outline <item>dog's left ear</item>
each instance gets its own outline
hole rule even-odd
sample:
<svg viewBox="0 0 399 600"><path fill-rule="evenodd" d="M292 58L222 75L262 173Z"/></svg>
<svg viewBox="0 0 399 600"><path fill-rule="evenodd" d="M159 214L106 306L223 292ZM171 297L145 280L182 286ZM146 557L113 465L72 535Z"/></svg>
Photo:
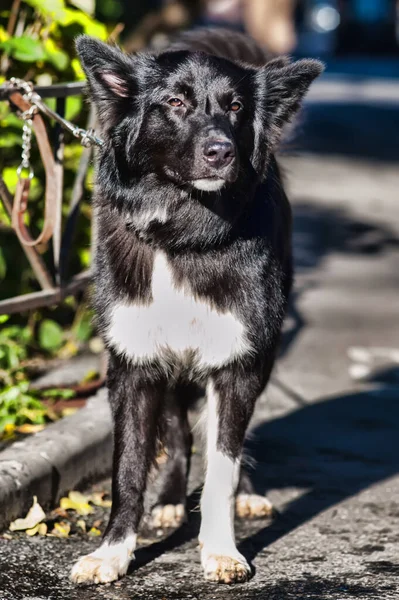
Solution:
<svg viewBox="0 0 399 600"><path fill-rule="evenodd" d="M255 73L255 116L254 127L255 141L252 162L256 171L263 177L270 152L274 150L280 138L284 125L290 121L299 108L304 97L314 79L321 74L324 69L323 64L319 61L311 59L305 59L292 63L279 58L271 61Z"/></svg>

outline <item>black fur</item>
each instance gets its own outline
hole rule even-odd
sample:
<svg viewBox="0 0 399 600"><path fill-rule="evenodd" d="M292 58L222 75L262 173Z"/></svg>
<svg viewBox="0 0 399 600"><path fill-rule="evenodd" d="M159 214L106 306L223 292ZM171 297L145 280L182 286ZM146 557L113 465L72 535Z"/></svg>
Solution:
<svg viewBox="0 0 399 600"><path fill-rule="evenodd" d="M152 270L155 252L160 249L166 254L176 285L187 284L195 297L203 299L221 312L232 311L244 325L253 350L223 367L198 371L194 364L178 365L174 356L162 366L155 357L153 363L138 367L116 353L108 339L110 358L108 383L115 424L115 446L112 514L105 538L108 542L123 539L128 531L136 531L142 512L147 475L156 450L156 438L164 418L170 424L164 436L171 456L160 502L165 503L184 502L191 440L187 422L187 397L182 386L210 375L220 398L218 447L235 460L241 453L245 432L257 398L265 386L273 366L292 279L290 210L274 155L284 125L293 117L312 80L323 70L318 61L278 59L268 62L264 53L241 34L201 31L189 34L161 54L142 53L131 57L88 37L79 37L77 47L100 121L104 145L99 152L95 207L98 230L96 266L96 307L100 329L106 334L113 304L121 298L150 303ZM231 162L216 171L202 156L205 141L217 137L233 143L235 156ZM191 181L222 176L226 185L218 192L202 192L194 188ZM167 207L167 222L161 224L156 215L159 207ZM169 99L184 98L184 107L169 105ZM140 217L153 212L154 217L140 225ZM237 101L241 107L236 113L230 106Z"/></svg>

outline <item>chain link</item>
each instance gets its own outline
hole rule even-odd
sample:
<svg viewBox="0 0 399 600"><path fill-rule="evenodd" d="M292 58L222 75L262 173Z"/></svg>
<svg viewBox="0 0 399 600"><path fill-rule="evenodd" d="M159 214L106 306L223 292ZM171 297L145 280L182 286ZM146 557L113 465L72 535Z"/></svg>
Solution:
<svg viewBox="0 0 399 600"><path fill-rule="evenodd" d="M25 97L26 95L26 100L30 101L31 100L31 96L34 90L34 88L32 82L28 82L19 78L13 77L7 82L8 86L19 90L23 90Z"/></svg>
<svg viewBox="0 0 399 600"><path fill-rule="evenodd" d="M32 104L29 110L21 114L20 117L25 120L27 126L30 127L30 134L31 136L32 117L39 111L58 122L75 137L80 139L82 145L87 148L94 145L103 146L103 141L97 137L95 131L91 129L86 130L78 127L65 119L49 108L42 100L39 94L35 91L32 83L18 78L12 77L6 84L9 88L23 92L23 98ZM23 152L24 150L24 139L23 141Z"/></svg>
<svg viewBox="0 0 399 600"><path fill-rule="evenodd" d="M21 116L24 120L24 123L22 133L22 152L21 156L22 160L21 163L17 169L17 174L20 179L24 170L28 171L28 178L31 179L33 178L34 174L33 168L30 162L31 143L32 135L32 119L33 115L37 113L37 109L33 104L30 109L24 112Z"/></svg>

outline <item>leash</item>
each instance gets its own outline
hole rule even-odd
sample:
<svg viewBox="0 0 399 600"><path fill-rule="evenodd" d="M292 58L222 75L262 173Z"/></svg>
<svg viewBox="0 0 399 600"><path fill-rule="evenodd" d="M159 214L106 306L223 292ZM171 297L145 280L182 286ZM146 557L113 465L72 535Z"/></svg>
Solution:
<svg viewBox="0 0 399 600"><path fill-rule="evenodd" d="M79 139L82 145L87 148L95 145L101 147L104 143L95 133L93 129L86 130L78 127L48 107L34 88L33 84L17 78L12 78L5 83L3 88L7 92L9 101L17 108L17 115L24 121L22 137L22 146L21 163L17 169L18 179L12 210L12 225L20 241L23 245L32 247L48 241L53 234L57 216L57 195L59 187L62 186L62 172L57 167L48 137L45 125L40 113L57 122L75 137ZM37 238L33 239L24 221L24 217L27 212L30 186L34 174L30 159L31 142L33 131L36 137L40 154L44 167L46 178L43 228Z"/></svg>

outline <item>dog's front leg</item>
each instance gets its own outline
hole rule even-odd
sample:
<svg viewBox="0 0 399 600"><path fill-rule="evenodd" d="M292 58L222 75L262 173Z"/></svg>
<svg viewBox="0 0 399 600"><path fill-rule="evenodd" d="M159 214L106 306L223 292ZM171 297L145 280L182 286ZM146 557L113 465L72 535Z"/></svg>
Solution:
<svg viewBox="0 0 399 600"><path fill-rule="evenodd" d="M165 385L153 376L151 369L134 368L123 363L115 357L111 357L108 375L109 396L114 420L114 450L111 517L101 545L95 552L81 558L73 567L71 577L75 583L105 583L113 581L126 574L130 562L134 555L138 525L143 513L143 499L149 470L153 461L156 448L157 430L161 401L164 394Z"/></svg>
<svg viewBox="0 0 399 600"><path fill-rule="evenodd" d="M235 493L239 478L241 457L246 428L253 411L255 402L263 387L262 377L256 373L246 373L240 369L231 367L222 370L210 379L207 390L207 470L201 502L202 521L199 538L201 550L201 560L207 580L224 583L244 582L249 578L251 571L247 562L236 548L234 532L234 515Z"/></svg>

